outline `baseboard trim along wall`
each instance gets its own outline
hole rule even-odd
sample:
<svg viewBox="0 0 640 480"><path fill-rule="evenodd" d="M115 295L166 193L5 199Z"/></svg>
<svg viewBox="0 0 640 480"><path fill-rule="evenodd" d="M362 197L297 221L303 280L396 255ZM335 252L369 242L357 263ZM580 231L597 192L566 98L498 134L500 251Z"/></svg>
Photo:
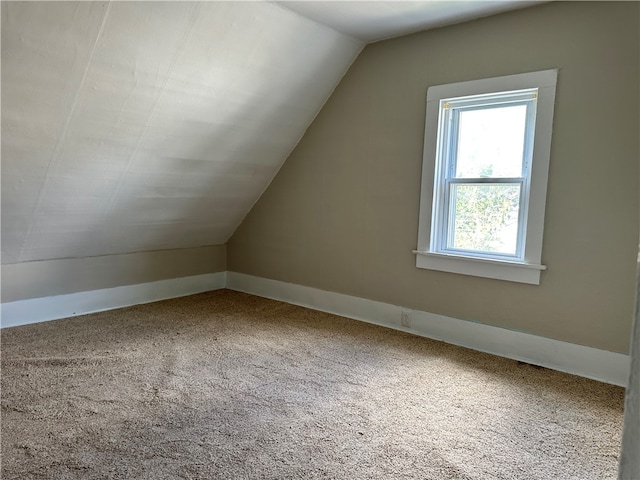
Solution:
<svg viewBox="0 0 640 480"><path fill-rule="evenodd" d="M416 310L409 310L398 306L366 299L234 272L227 272L227 288L371 323L395 329L496 355L537 365L620 386L627 386L631 358L627 355L574 344L498 327ZM408 311L410 327L401 326L401 314Z"/></svg>
<svg viewBox="0 0 640 480"><path fill-rule="evenodd" d="M173 298L224 288L226 284L226 271L192 276L176 278L145 283L45 297L2 303L1 308L0 326L4 328L64 318L118 308Z"/></svg>
<svg viewBox="0 0 640 480"><path fill-rule="evenodd" d="M529 363L625 387L629 378L630 356L483 324L417 310L411 310L395 305L279 281L233 272L219 272L139 284L3 303L1 307L0 327L4 328L58 319L151 302L225 288L285 302L366 322ZM409 327L401 325L402 312L408 313Z"/></svg>

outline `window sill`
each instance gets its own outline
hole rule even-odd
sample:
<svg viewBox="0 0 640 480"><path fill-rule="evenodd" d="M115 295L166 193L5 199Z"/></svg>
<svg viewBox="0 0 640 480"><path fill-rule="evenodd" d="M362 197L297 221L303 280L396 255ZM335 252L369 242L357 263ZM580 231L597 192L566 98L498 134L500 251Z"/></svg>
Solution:
<svg viewBox="0 0 640 480"><path fill-rule="evenodd" d="M429 252L414 250L413 253L417 255L416 262L416 267L454 273L537 285L540 283L540 271L546 270L546 266L537 264L513 262L498 260L476 258Z"/></svg>

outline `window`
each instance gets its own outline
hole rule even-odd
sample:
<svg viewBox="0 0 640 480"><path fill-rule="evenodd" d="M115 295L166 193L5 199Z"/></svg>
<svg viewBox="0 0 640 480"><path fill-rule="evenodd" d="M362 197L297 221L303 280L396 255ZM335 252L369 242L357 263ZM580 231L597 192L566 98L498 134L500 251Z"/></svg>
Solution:
<svg viewBox="0 0 640 480"><path fill-rule="evenodd" d="M427 105L419 235L416 253L418 267L539 285L540 272L546 268L541 262L544 213L557 69L538 72L430 87L427 94Z"/></svg>

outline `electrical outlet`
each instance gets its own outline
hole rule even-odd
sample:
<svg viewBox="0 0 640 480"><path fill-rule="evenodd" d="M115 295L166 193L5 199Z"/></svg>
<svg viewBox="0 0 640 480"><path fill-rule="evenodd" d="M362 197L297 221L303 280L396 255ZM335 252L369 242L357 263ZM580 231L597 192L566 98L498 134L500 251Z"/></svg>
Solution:
<svg viewBox="0 0 640 480"><path fill-rule="evenodd" d="M400 322L401 326L409 328L411 327L411 312L408 310L403 309L401 312Z"/></svg>

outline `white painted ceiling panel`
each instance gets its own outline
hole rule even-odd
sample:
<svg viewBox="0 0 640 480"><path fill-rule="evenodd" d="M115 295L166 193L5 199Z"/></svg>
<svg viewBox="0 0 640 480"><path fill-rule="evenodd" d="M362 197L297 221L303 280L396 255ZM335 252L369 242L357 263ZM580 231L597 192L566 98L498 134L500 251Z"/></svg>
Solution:
<svg viewBox="0 0 640 480"><path fill-rule="evenodd" d="M118 2L110 3L2 2L2 263L6 263L225 243L267 185L364 44L273 4L248 2Z"/></svg>
<svg viewBox="0 0 640 480"><path fill-rule="evenodd" d="M368 2L343 0L298 0L296 1L280 1L279 4L306 17L330 26L338 31L367 42L377 41L445 25L464 21L519 8L523 8L550 0L420 0L372 1Z"/></svg>
<svg viewBox="0 0 640 480"><path fill-rule="evenodd" d="M2 206L2 263L224 244L267 186L366 42L534 3L498 0L494 1L329 2L2 2Z"/></svg>

